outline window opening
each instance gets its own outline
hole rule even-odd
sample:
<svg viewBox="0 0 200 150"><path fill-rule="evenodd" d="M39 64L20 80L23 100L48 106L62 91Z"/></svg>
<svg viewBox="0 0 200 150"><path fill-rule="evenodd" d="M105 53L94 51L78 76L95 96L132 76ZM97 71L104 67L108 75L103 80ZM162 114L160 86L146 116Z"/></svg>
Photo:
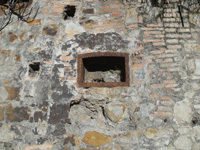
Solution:
<svg viewBox="0 0 200 150"><path fill-rule="evenodd" d="M87 87L105 87L124 86L128 86L129 84L129 77L128 58L128 54L124 53L115 53L109 52L101 53L97 52L99 53L80 54L78 57L78 82L80 86Z"/></svg>

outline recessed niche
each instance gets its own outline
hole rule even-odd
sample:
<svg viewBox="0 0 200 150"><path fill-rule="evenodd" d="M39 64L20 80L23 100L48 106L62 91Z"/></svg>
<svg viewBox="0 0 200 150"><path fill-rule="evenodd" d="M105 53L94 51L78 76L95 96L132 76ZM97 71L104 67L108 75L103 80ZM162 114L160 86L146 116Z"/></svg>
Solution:
<svg viewBox="0 0 200 150"><path fill-rule="evenodd" d="M63 16L64 20L66 20L70 18L70 17L73 18L75 14L76 10L76 6L70 5L68 5L64 7Z"/></svg>
<svg viewBox="0 0 200 150"><path fill-rule="evenodd" d="M82 54L78 55L78 83L80 87L106 87L125 86L129 86L129 69L128 65L129 55L126 53L121 53L105 52L99 53L101 52L95 52L97 53L92 53Z"/></svg>
<svg viewBox="0 0 200 150"><path fill-rule="evenodd" d="M40 67L40 62L34 62L30 64L29 65L29 76L31 77L35 77L39 75Z"/></svg>

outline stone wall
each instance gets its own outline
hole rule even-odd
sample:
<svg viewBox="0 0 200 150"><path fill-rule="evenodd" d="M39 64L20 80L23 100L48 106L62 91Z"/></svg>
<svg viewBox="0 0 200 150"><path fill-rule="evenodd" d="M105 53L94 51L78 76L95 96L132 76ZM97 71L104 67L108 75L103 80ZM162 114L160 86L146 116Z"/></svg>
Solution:
<svg viewBox="0 0 200 150"><path fill-rule="evenodd" d="M41 7L34 21L27 23L20 21L14 17L12 22L0 33L0 133L0 150L34 150L38 149L67 150L92 150L96 149L111 150L199 150L200 144L200 70L200 27L198 15L183 10L182 15L184 22L184 28L178 10L178 0L170 0L161 8L152 6L151 1L137 0L43 0L44 1L34 0L32 5L37 1ZM117 53L124 52L129 54L130 86L124 87L98 87L83 88L77 85L77 55L91 52L113 52ZM63 20L63 10L66 5L76 6L75 16ZM35 63L39 64L39 68L35 71L31 69L30 65ZM1 21L4 15L0 13Z"/></svg>

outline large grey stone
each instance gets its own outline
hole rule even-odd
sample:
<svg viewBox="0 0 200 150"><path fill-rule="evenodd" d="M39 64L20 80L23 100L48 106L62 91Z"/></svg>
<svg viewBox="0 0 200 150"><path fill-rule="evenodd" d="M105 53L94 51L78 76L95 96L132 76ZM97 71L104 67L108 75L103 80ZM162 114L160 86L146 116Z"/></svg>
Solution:
<svg viewBox="0 0 200 150"><path fill-rule="evenodd" d="M190 150L192 146L192 142L191 139L190 139L186 136L180 136L179 138L175 140L174 144L177 149L186 150Z"/></svg>
<svg viewBox="0 0 200 150"><path fill-rule="evenodd" d="M105 108L105 113L108 118L113 122L118 122L122 120L123 119L126 108L126 105L121 103L110 103L106 105Z"/></svg>
<svg viewBox="0 0 200 150"><path fill-rule="evenodd" d="M12 131L10 130L10 126L8 125L3 125L0 129L0 133L1 137L0 135L0 141L5 141L14 139L16 136L16 134Z"/></svg>
<svg viewBox="0 0 200 150"><path fill-rule="evenodd" d="M183 100L179 102L176 103L174 107L174 115L175 121L179 124L186 123L190 123L190 122L192 118L192 111L190 102L186 99L184 100Z"/></svg>
<svg viewBox="0 0 200 150"><path fill-rule="evenodd" d="M196 69L194 73L196 75L200 75L200 59L196 59L195 62L196 65Z"/></svg>
<svg viewBox="0 0 200 150"><path fill-rule="evenodd" d="M126 19L125 17L126 20L125 21L126 25L130 25L138 22L138 16L137 18L138 14L136 10L138 8L130 8L130 6L126 6Z"/></svg>

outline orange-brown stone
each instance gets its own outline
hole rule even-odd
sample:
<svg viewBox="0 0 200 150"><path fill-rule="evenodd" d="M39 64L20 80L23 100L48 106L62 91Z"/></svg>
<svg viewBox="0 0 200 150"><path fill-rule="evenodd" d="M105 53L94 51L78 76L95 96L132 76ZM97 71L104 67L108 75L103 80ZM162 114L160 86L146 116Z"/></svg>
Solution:
<svg viewBox="0 0 200 150"><path fill-rule="evenodd" d="M89 20L83 23L85 29L93 29L95 24L96 24L96 22L92 20Z"/></svg>
<svg viewBox="0 0 200 150"><path fill-rule="evenodd" d="M86 132L82 140L82 142L86 143L85 144L97 147L101 147L102 145L107 143L111 143L111 137L107 135L102 134L95 131L89 131L87 132Z"/></svg>
<svg viewBox="0 0 200 150"><path fill-rule="evenodd" d="M34 25L41 24L41 20L40 19L37 19L33 20L28 20L28 24L30 25Z"/></svg>
<svg viewBox="0 0 200 150"><path fill-rule="evenodd" d="M9 50L0 50L0 54L3 54L9 57L11 56L11 51Z"/></svg>
<svg viewBox="0 0 200 150"><path fill-rule="evenodd" d="M9 32L10 37L10 41L13 42L18 38L17 35L13 34L15 33Z"/></svg>
<svg viewBox="0 0 200 150"><path fill-rule="evenodd" d="M19 91L20 91L19 87L15 87L5 86L5 88L8 93L7 100L19 100Z"/></svg>
<svg viewBox="0 0 200 150"><path fill-rule="evenodd" d="M0 121L3 121L4 119L4 112L5 108L4 107L0 107Z"/></svg>
<svg viewBox="0 0 200 150"><path fill-rule="evenodd" d="M56 35L58 27L56 26L58 25L53 24L52 25L48 25L43 28L43 32L42 33L47 35L54 36Z"/></svg>

